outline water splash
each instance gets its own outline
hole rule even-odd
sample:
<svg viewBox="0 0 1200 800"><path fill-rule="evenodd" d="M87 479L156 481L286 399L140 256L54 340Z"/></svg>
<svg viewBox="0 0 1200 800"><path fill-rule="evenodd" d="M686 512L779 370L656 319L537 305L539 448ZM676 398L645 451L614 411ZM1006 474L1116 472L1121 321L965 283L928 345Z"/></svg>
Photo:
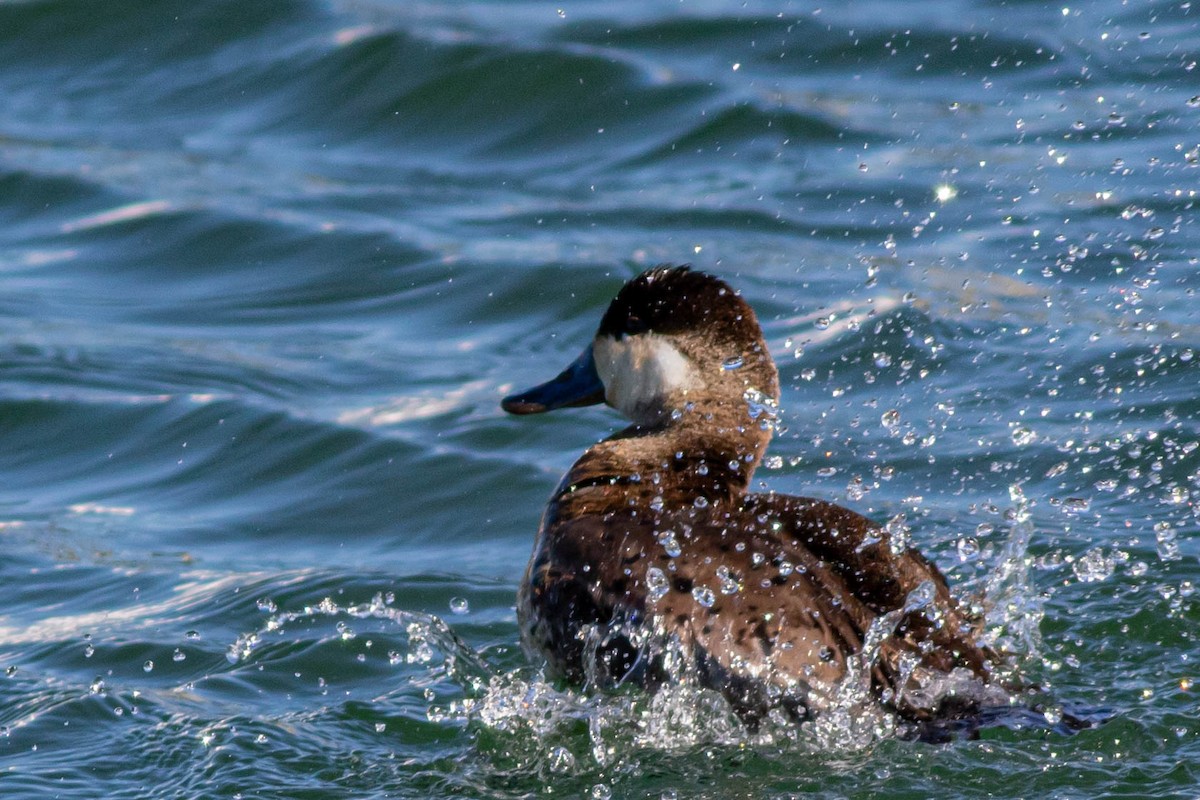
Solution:
<svg viewBox="0 0 1200 800"><path fill-rule="evenodd" d="M369 602L344 606L327 597L312 605L306 605L295 611L273 611L260 629L239 635L226 651L226 660L233 665L250 662L258 649L275 637L284 634L289 625L321 617L336 619L335 637L344 640L351 640L357 635L348 622L355 619L371 619L389 622L406 633L408 638L408 653L402 657L397 653L390 655L389 660L393 665L401 663L435 666L449 678L466 687L476 687L484 677L494 672L483 658L457 636L447 623L437 616L398 609L392 606L394 596L380 592L375 594ZM275 604L268 600L259 600L259 608L275 609Z"/></svg>
<svg viewBox="0 0 1200 800"><path fill-rule="evenodd" d="M755 422L764 430L775 431L779 430L779 405L777 400L755 388L747 388L743 394L743 398L747 404L747 409L750 419Z"/></svg>
<svg viewBox="0 0 1200 800"><path fill-rule="evenodd" d="M908 726L877 700L870 681L890 638L906 615L926 615L937 625L934 586L924 583L910 594L903 607L876 619L866 633L860 652L848 659L845 677L812 704L817 714L799 724L781 708L773 709L755 730L746 727L721 693L705 688L694 657L684 645L634 621L584 630L585 664L591 665L583 688L566 685L532 666L495 665L463 641L441 617L394 608L392 595L377 594L367 603L343 605L328 598L295 610L280 609L271 601L258 602L267 619L258 629L239 635L226 652L231 665L251 664L261 647L285 634L290 627L322 618L335 622L328 638L354 639L355 620L378 620L404 634L408 644L388 652L389 664L400 669L387 696L420 697L429 723L469 731L478 751L497 767L551 779L566 776L593 779L599 773L607 784L659 755L707 747L751 748L762 753L857 752L905 732ZM978 603L988 608L986 637L991 645L1016 653L1036 652L1041 608L1029 586L1026 551L1031 532L1027 502L1018 487L1013 487L1012 531ZM964 670L947 675L929 673L913 655L899 660L899 696L884 697L893 704L933 706L946 695L984 697L988 690ZM661 665L669 680L654 694L623 684L602 672L603 652L619 637L627 640L646 662ZM729 594L739 590L740 576L723 572L713 589ZM654 584L666 583L666 574L651 577Z"/></svg>
<svg viewBox="0 0 1200 800"><path fill-rule="evenodd" d="M1001 548L996 562L984 587L983 600L985 629L983 639L989 646L1013 656L1028 657L1036 655L1041 649L1040 625L1045 613L1039 595L1033 588L1030 572L1029 546L1033 531L1030 510L1034 502L1027 499L1021 486L1014 483L1008 490L1013 505L1007 515L1011 522L1008 539Z"/></svg>

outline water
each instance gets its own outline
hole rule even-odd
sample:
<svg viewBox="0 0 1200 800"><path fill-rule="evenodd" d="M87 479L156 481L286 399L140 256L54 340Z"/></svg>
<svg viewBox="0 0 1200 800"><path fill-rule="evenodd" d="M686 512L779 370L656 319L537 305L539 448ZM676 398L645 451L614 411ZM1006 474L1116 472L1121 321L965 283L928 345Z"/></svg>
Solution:
<svg viewBox="0 0 1200 800"><path fill-rule="evenodd" d="M1196 209L1200 172L1200 12L1189 2L720 3L716 2L107 2L32 0L0 3L0 680L0 792L5 798L760 797L1193 797L1200 773L1196 703L1200 504L1200 238ZM765 480L776 489L841 500L904 532L972 596L987 593L994 635L1020 653L1020 674L1045 686L1052 705L1112 708L1113 721L1070 737L1039 727L986 729L981 739L932 747L880 736L856 714L825 730L751 738L704 695L590 697L544 681L519 651L513 598L544 500L575 455L618 423L606 409L571 410L533 420L503 417L499 397L553 375L580 351L617 285L646 265L687 261L726 276L759 310L785 386Z"/></svg>

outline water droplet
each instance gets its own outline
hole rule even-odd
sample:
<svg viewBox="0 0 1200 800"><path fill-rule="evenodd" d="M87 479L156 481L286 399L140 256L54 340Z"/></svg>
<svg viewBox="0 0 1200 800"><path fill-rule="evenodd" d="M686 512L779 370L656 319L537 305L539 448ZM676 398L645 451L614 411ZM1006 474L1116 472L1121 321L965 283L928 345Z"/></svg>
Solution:
<svg viewBox="0 0 1200 800"><path fill-rule="evenodd" d="M449 607L452 613L460 615L464 615L470 612L469 602L466 598L460 597L452 597L449 602Z"/></svg>
<svg viewBox="0 0 1200 800"><path fill-rule="evenodd" d="M1073 570L1077 578L1083 582L1096 582L1105 580L1111 576L1115 569L1115 559L1105 555L1101 547L1094 547L1088 551L1073 564Z"/></svg>
<svg viewBox="0 0 1200 800"><path fill-rule="evenodd" d="M910 532L905 523L906 516L902 513L894 516L885 524L884 529L888 536L891 550L896 555L902 554L907 550L910 543Z"/></svg>
<svg viewBox="0 0 1200 800"><path fill-rule="evenodd" d="M883 352L877 352L873 354L873 360L876 367L881 368L886 368L892 364L892 358L890 354Z"/></svg>
<svg viewBox="0 0 1200 800"><path fill-rule="evenodd" d="M6 668L5 672L5 676L10 678L14 676L18 670L18 666L13 665Z"/></svg>
<svg viewBox="0 0 1200 800"><path fill-rule="evenodd" d="M1180 550L1177 540L1177 533L1170 523L1163 521L1155 524L1154 528L1156 536L1158 555L1162 561L1175 561L1181 558Z"/></svg>
<svg viewBox="0 0 1200 800"><path fill-rule="evenodd" d="M668 556L672 558L678 557L682 551L680 544L673 531L666 531L658 534L658 541Z"/></svg>
<svg viewBox="0 0 1200 800"><path fill-rule="evenodd" d="M173 651L172 660L175 662L180 662L184 661L187 657L185 653L181 649L177 648Z"/></svg>
<svg viewBox="0 0 1200 800"><path fill-rule="evenodd" d="M692 595L696 602L707 608L713 606L715 602L715 594L710 588L703 586L697 586L692 589Z"/></svg>
<svg viewBox="0 0 1200 800"><path fill-rule="evenodd" d="M744 366L745 362L742 356L733 356L724 361L721 366L722 370L727 371L731 371L739 369Z"/></svg>
<svg viewBox="0 0 1200 800"><path fill-rule="evenodd" d="M831 324L830 318L826 317L820 317L815 321L814 326L819 330L825 330L829 328Z"/></svg>
<svg viewBox="0 0 1200 800"><path fill-rule="evenodd" d="M1069 467L1068 463L1064 461L1056 464L1046 471L1045 476L1047 478L1051 478L1056 477L1066 472Z"/></svg>
<svg viewBox="0 0 1200 800"><path fill-rule="evenodd" d="M154 662L151 660L146 660L143 665L143 671L147 673L151 672L154 667Z"/></svg>
<svg viewBox="0 0 1200 800"><path fill-rule="evenodd" d="M695 508L702 509L708 507L709 503L708 499L703 496L698 496L694 499L693 504Z"/></svg>
<svg viewBox="0 0 1200 800"><path fill-rule="evenodd" d="M193 630L188 630L185 634L185 638L189 640L197 640L201 638L201 634L197 631Z"/></svg>
<svg viewBox="0 0 1200 800"><path fill-rule="evenodd" d="M91 658L95 653L95 647L89 643L85 646L84 650L84 654L85 658Z"/></svg>
<svg viewBox="0 0 1200 800"><path fill-rule="evenodd" d="M860 500L868 493L868 488L860 476L854 475L847 485L846 490L847 499L854 501Z"/></svg>
<svg viewBox="0 0 1200 800"><path fill-rule="evenodd" d="M1200 94L1192 97L1186 101L1187 106L1191 108L1200 108Z"/></svg>
<svg viewBox="0 0 1200 800"><path fill-rule="evenodd" d="M649 597L652 602L656 602L669 592L669 582L664 572L659 567L650 567L646 573L646 586Z"/></svg>
<svg viewBox="0 0 1200 800"><path fill-rule="evenodd" d="M716 574L719 581L719 588L721 593L725 595L730 595L735 594L741 590L742 586L741 582L736 574L726 566L723 565L717 568Z"/></svg>
<svg viewBox="0 0 1200 800"><path fill-rule="evenodd" d="M890 430L894 430L900 424L900 413L894 409L890 409L881 416L881 422L882 426Z"/></svg>
<svg viewBox="0 0 1200 800"><path fill-rule="evenodd" d="M959 560L964 562L969 560L979 553L979 543L974 539L970 537L960 537L957 543L957 549Z"/></svg>
<svg viewBox="0 0 1200 800"><path fill-rule="evenodd" d="M768 420L772 420L777 416L778 402L773 398L754 388L748 388L743 394L743 398L747 404L749 416L753 420L763 417Z"/></svg>
<svg viewBox="0 0 1200 800"><path fill-rule="evenodd" d="M1037 440L1037 434L1032 430L1026 427L1017 427L1011 433L1011 439L1014 444L1018 446L1024 446Z"/></svg>
<svg viewBox="0 0 1200 800"><path fill-rule="evenodd" d="M569 773L575 767L576 761L574 756L567 747L557 746L551 749L549 754L548 763L551 772L558 774Z"/></svg>
<svg viewBox="0 0 1200 800"><path fill-rule="evenodd" d="M903 610L906 614L918 611L925 611L936 608L936 588L931 580L925 580L918 584L906 597Z"/></svg>
<svg viewBox="0 0 1200 800"><path fill-rule="evenodd" d="M262 598L256 601L256 605L259 611L266 613L274 613L278 610L276 604L269 598Z"/></svg>
<svg viewBox="0 0 1200 800"><path fill-rule="evenodd" d="M1062 504L1062 509L1065 513L1072 514L1078 514L1088 511L1090 507L1090 499L1073 497L1064 500Z"/></svg>

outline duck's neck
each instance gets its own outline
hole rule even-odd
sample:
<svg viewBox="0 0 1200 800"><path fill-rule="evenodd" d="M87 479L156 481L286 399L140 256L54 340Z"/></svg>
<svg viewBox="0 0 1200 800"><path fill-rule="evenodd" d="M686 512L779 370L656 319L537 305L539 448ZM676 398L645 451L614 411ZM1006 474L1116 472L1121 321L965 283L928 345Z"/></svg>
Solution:
<svg viewBox="0 0 1200 800"><path fill-rule="evenodd" d="M675 416L666 415L656 424L648 426L633 425L592 447L572 466L555 495L559 503L581 502L590 505L606 497L656 509L666 507L720 505L735 502L747 493L753 473L761 460L772 433L770 426L749 417L745 404L691 410Z"/></svg>

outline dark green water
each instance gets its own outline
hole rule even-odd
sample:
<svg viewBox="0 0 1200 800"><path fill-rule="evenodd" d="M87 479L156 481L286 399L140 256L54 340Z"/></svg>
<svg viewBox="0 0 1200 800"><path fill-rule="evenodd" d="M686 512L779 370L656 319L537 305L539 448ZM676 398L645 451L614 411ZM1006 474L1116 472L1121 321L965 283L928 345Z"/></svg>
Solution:
<svg viewBox="0 0 1200 800"><path fill-rule="evenodd" d="M1200 604L1200 300L1200 9L1187 2L677 2L84 2L0 2L0 798L1032 797L1194 798L1200 781ZM582 348L617 285L647 264L689 261L731 279L758 310L782 372L786 430L761 476L776 490L838 499L883 521L903 512L914 538L964 589L993 600L992 621L1055 703L1112 709L1113 721L1069 738L1046 730L987 729L980 740L933 746L826 731L755 741L678 697L668 708L638 697L588 698L541 682L518 648L513 598L544 500L574 455L618 424L612 412L591 408L532 420L503 417L499 397L555 373Z"/></svg>

